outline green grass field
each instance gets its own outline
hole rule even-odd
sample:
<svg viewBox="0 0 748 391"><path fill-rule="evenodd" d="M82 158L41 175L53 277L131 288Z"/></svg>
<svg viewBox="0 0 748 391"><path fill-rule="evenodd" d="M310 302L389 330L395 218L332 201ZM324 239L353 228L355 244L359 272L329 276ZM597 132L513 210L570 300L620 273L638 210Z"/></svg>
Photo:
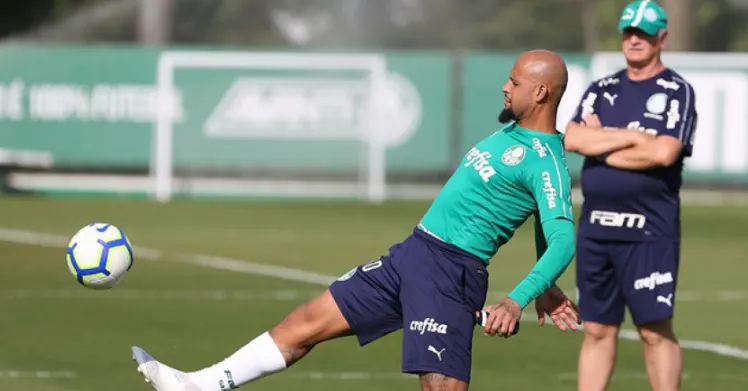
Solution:
<svg viewBox="0 0 748 391"><path fill-rule="evenodd" d="M390 245L406 237L428 205L424 203L394 203L378 207L347 203L312 203L176 202L167 206L138 201L11 198L0 198L0 251L3 255L0 265L0 330L4 331L0 348L0 390L62 391L85 390L133 391L150 389L137 374L128 349L136 343L167 363L187 371L212 364L270 327L294 307L325 288L321 285L192 265L177 253L207 254L337 276L384 253ZM720 343L748 350L748 300L746 296L748 207L725 206L721 207L689 207L684 210L684 239L676 325L681 339ZM505 340L487 338L477 328L472 390L575 390L576 355L582 334L562 333L553 328L523 323L523 330L516 338ZM362 349L353 339L338 340L321 346L288 371L249 385L247 389L283 391L345 389L361 391L418 389L417 379L399 374L401 333L397 332ZM13 236L10 229L60 235L63 242L81 226L92 221L105 221L122 227L135 245L164 251L160 261L139 258L125 281L112 291L98 292L80 287L66 268L63 248L30 244L38 239ZM748 361L686 348L683 390L745 390L748 386ZM527 272L535 260L530 223L497 256L491 266L491 301L499 298ZM622 340L613 390L648 390L639 343ZM559 285L573 288L573 270L569 270ZM528 311L523 317L530 319L535 315Z"/></svg>

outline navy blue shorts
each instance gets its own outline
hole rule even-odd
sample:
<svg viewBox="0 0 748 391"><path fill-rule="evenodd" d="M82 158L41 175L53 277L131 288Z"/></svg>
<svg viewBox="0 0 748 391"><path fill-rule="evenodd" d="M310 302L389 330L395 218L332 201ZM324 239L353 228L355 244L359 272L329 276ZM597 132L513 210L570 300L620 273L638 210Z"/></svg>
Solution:
<svg viewBox="0 0 748 391"><path fill-rule="evenodd" d="M617 325L623 322L625 307L628 307L635 325L643 325L673 317L674 312L675 296L679 265L680 245L675 241L623 242L597 240L588 238L579 238L577 245L576 260L576 273L580 313L582 320Z"/></svg>
<svg viewBox="0 0 748 391"><path fill-rule="evenodd" d="M438 373L470 383L471 355L473 335L476 324L476 312L484 307L488 286L488 272L484 263L478 258L454 246L445 243L416 228L413 234L389 249L389 254L365 265L358 266L334 282L330 287L331 293L362 346L397 330L403 329L402 368L403 373Z"/></svg>

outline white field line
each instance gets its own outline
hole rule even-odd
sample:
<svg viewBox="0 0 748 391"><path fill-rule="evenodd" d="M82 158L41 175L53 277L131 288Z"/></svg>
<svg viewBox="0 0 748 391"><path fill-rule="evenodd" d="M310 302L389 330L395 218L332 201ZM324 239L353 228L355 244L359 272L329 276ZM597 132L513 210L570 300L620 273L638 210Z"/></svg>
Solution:
<svg viewBox="0 0 748 391"><path fill-rule="evenodd" d="M295 379L314 380L326 380L349 381L361 381L384 380L408 380L413 381L416 375L394 372L347 372L325 371L291 371L288 376Z"/></svg>
<svg viewBox="0 0 748 391"><path fill-rule="evenodd" d="M287 374L289 378L313 381L411 381L415 380L415 375L396 372L365 372L343 371L292 371ZM699 373L684 372L681 378L683 381L698 380L711 380L736 383L748 383L748 376L738 375L730 373ZM635 372L618 372L614 373L611 379L612 383L623 382L648 382L648 375L644 372ZM577 373L573 372L564 372L556 374L556 378L560 381L577 381Z"/></svg>
<svg viewBox="0 0 748 391"><path fill-rule="evenodd" d="M221 270L232 271L250 274L260 275L282 279L326 286L337 278L301 270L255 263L235 259L197 254L175 254L170 260ZM62 236L45 234L15 229L0 228L0 240L8 242L19 243L47 247L65 247L68 242L68 238ZM748 351L739 347L706 341L680 339L681 348L709 352L722 356L748 360ZM135 251L139 259L162 260L166 259L161 251L145 248L135 247ZM639 341L638 334L632 330L620 330L619 339ZM537 321L531 316L527 316L527 321Z"/></svg>
<svg viewBox="0 0 748 391"><path fill-rule="evenodd" d="M612 375L611 380L612 382L621 381L648 381L648 377L647 373L643 372L616 372ZM563 381L576 381L578 377L576 372L564 372L557 375L558 380ZM691 373L687 372L683 372L681 378L683 380L688 380L694 377Z"/></svg>
<svg viewBox="0 0 748 391"><path fill-rule="evenodd" d="M739 374L731 373L697 372L684 372L682 375L682 380L707 380L736 383L748 383L748 376ZM648 382L648 375L644 372L615 372L611 379L612 382L621 381L641 381ZM557 379L560 381L576 381L578 377L576 372L565 372L557 374Z"/></svg>
<svg viewBox="0 0 748 391"><path fill-rule="evenodd" d="M312 272L277 266L243 261L227 258L198 254L173 254L172 258L176 261L220 270L259 275L319 285L328 285L337 278ZM14 229L0 228L0 240L37 246L50 247L66 247L69 239L62 236L38 233ZM145 259L157 261L165 260L164 253L158 250L135 246L134 251L137 255L137 259Z"/></svg>
<svg viewBox="0 0 748 391"><path fill-rule="evenodd" d="M748 300L748 291L742 290L722 290L711 292L706 292L682 290L678 290L676 293L675 298L678 304L686 302L732 302L737 301L739 302ZM488 293L488 298L493 300L505 298L508 292L505 292L492 291ZM569 288L568 291L573 292L575 288Z"/></svg>
<svg viewBox="0 0 748 391"><path fill-rule="evenodd" d="M20 370L8 369L0 369L0 379L72 379L77 378L77 374L75 372L65 371L38 370L36 371Z"/></svg>
<svg viewBox="0 0 748 391"><path fill-rule="evenodd" d="M321 290L232 290L149 290L120 288L112 290L94 292L80 288L74 289L0 289L0 299L39 299L62 300L161 300L184 301L296 301L309 299L319 294ZM748 291L718 291L710 293L687 291L678 291L677 296L678 303L689 302L719 302L742 301L748 300ZM488 300L498 300L507 296L508 292L492 291L488 293Z"/></svg>
<svg viewBox="0 0 748 391"><path fill-rule="evenodd" d="M188 181L189 194L199 196L220 196L233 195L245 197L262 196L289 196L339 198L357 198L358 190L354 184L342 184L338 182L317 182L286 180L266 180L246 178L240 180L192 177ZM9 180L10 184L18 188L30 190L52 190L89 191L108 193L114 191L129 193L148 194L151 188L151 178L140 175L109 175L30 173L11 173ZM745 206L748 202L745 190L715 190L687 188L681 190L681 201L683 205L718 206L730 205ZM421 200L433 200L441 189L442 184L399 184L387 183L388 197L392 199ZM584 198L578 185L572 189L572 202L577 205L581 204ZM174 177L175 188L184 188L184 181Z"/></svg>
<svg viewBox="0 0 748 391"><path fill-rule="evenodd" d="M86 289L40 290L20 289L0 290L0 299L37 299L60 300L158 300L185 301L299 301L309 299L320 293L320 291L280 290L252 291L210 290L152 290L124 289L120 288L104 291L92 292Z"/></svg>

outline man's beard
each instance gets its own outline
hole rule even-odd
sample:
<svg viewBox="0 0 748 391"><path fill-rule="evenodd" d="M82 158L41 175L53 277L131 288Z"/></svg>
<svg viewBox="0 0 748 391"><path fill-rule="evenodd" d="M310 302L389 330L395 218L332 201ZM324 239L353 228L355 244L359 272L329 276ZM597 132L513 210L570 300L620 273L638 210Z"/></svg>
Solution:
<svg viewBox="0 0 748 391"><path fill-rule="evenodd" d="M516 115L515 114L512 110L508 108L504 108L501 112L498 117L498 121L503 124L512 121L516 121L517 119Z"/></svg>

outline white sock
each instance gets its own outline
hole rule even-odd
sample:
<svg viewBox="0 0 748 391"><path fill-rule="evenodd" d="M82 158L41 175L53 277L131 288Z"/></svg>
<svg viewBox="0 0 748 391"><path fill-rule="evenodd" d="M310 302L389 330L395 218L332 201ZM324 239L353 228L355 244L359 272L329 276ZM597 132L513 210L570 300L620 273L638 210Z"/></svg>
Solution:
<svg viewBox="0 0 748 391"><path fill-rule="evenodd" d="M190 378L204 391L219 391L230 390L260 378L283 370L287 367L285 359L269 333L265 332L216 365L194 372L190 373Z"/></svg>

